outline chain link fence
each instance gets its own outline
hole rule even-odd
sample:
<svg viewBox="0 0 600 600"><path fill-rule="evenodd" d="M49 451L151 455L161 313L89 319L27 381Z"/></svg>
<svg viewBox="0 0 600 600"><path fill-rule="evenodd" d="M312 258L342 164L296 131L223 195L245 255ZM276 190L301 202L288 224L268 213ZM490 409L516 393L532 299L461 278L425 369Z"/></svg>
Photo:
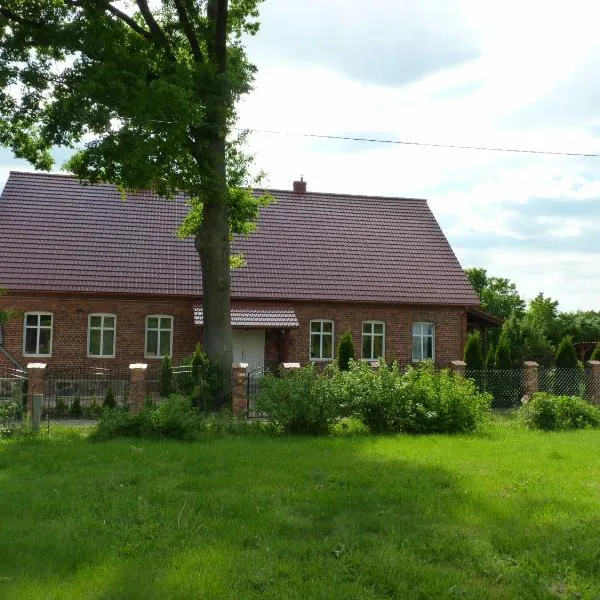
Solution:
<svg viewBox="0 0 600 600"><path fill-rule="evenodd" d="M492 394L492 408L499 409L507 409L519 407L524 396L533 391L545 392L560 396L579 396L593 403L600 404L600 371L595 369L538 367L530 370L522 369L470 369L465 370L465 376L475 382L480 390Z"/></svg>

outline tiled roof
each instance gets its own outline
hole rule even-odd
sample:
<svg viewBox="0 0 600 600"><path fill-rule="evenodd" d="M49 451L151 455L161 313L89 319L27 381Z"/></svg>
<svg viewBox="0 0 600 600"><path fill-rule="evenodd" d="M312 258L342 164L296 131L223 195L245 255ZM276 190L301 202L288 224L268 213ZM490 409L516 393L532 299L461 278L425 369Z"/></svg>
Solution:
<svg viewBox="0 0 600 600"><path fill-rule="evenodd" d="M299 322L293 309L241 309L231 308L231 322L233 327L245 327L249 328L256 327L283 328L285 329L299 327ZM199 326L203 325L203 308L199 306L194 306L194 323Z"/></svg>
<svg viewBox="0 0 600 600"><path fill-rule="evenodd" d="M479 305L477 298L425 200L271 190L277 202L262 209L258 229L247 238L236 238L232 250L244 252L247 265L232 272L232 297L238 299L314 300L431 304ZM123 200L112 184L82 185L72 176L35 173L11 172L0 199L0 287L16 290L147 294L202 297L200 266L192 240L180 240L173 234L187 210L182 198L169 202L143 191Z"/></svg>

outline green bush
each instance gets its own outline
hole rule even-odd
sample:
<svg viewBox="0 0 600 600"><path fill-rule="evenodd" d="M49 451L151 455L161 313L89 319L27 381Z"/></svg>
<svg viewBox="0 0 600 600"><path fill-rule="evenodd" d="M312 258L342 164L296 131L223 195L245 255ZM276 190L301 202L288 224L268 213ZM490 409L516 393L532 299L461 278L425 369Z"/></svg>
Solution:
<svg viewBox="0 0 600 600"><path fill-rule="evenodd" d="M68 410L67 405L64 399L60 397L56 399L54 411L54 416L59 418L63 417L67 414Z"/></svg>
<svg viewBox="0 0 600 600"><path fill-rule="evenodd" d="M593 352L590 358L590 360L593 360L600 361L600 342L599 342Z"/></svg>
<svg viewBox="0 0 600 600"><path fill-rule="evenodd" d="M2 400L0 403L0 439L13 435L19 426L18 419L21 413L21 408L20 403L12 400Z"/></svg>
<svg viewBox="0 0 600 600"><path fill-rule="evenodd" d="M93 435L94 439L109 439L119 437L165 438L189 441L197 438L203 431L203 422L198 412L192 405L190 399L179 395L171 395L156 406L151 403L146 403L142 411L136 414L131 413L119 408L105 408L103 412Z"/></svg>
<svg viewBox="0 0 600 600"><path fill-rule="evenodd" d="M560 343L556 354L555 363L557 368L568 369L578 368L578 361L573 342L573 338L570 336L564 336Z"/></svg>
<svg viewBox="0 0 600 600"><path fill-rule="evenodd" d="M495 353L494 349L491 345L486 356L485 364L485 368L489 370L490 369L494 369L495 367Z"/></svg>
<svg viewBox="0 0 600 600"><path fill-rule="evenodd" d="M337 350L337 363L340 370L345 371L349 370L349 364L351 360L354 360L355 356L355 347L351 332L348 330L341 335Z"/></svg>
<svg viewBox="0 0 600 600"><path fill-rule="evenodd" d="M501 335L496 351L495 358L495 368L503 370L506 369L511 369L513 365L510 348L507 336Z"/></svg>
<svg viewBox="0 0 600 600"><path fill-rule="evenodd" d="M581 429L588 427L596 428L600 426L600 409L588 403L580 397L572 396L557 396L543 392L537 392L530 401L519 410L521 421L530 429L553 430Z"/></svg>
<svg viewBox="0 0 600 600"><path fill-rule="evenodd" d="M464 352L464 361L467 365L467 369L482 369L483 367L482 345L481 340L481 336L479 331L476 331L469 334Z"/></svg>
<svg viewBox="0 0 600 600"><path fill-rule="evenodd" d="M285 433L295 434L321 435L328 432L330 426L340 414L341 410L338 399L334 391L333 379L331 375L338 371L336 366L328 366L324 372L318 372L312 364L279 378L268 373L261 381L260 390L256 398L256 410L267 414L279 425Z"/></svg>
<svg viewBox="0 0 600 600"><path fill-rule="evenodd" d="M83 412L80 399L78 396L73 401L68 411L68 413L71 418L78 419L83 416Z"/></svg>
<svg viewBox="0 0 600 600"><path fill-rule="evenodd" d="M473 381L457 376L446 370L436 371L432 364L424 364L417 368L409 367L403 374L395 363L390 367L383 366L376 371L368 370L361 364L353 363L349 375L355 378L353 411L374 433L383 432L403 432L416 433L473 431L480 424L489 409L491 398L489 394L481 393Z"/></svg>
<svg viewBox="0 0 600 600"><path fill-rule="evenodd" d="M173 378L171 357L167 354L163 359L161 365L159 387L159 391L161 398L165 398L170 396L173 392Z"/></svg>
<svg viewBox="0 0 600 600"><path fill-rule="evenodd" d="M103 404L103 408L116 408L116 403L114 393L111 387L109 387L104 398Z"/></svg>
<svg viewBox="0 0 600 600"><path fill-rule="evenodd" d="M344 417L334 423L330 430L332 435L339 437L347 437L364 435L369 434L369 429L358 417Z"/></svg>

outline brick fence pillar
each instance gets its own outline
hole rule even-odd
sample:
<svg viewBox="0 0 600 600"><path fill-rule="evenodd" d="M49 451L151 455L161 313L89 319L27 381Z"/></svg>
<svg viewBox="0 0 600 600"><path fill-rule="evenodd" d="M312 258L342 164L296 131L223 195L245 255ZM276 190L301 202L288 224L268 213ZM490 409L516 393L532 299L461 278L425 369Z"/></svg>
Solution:
<svg viewBox="0 0 600 600"><path fill-rule="evenodd" d="M232 367L233 378L232 387L232 412L234 416L245 416L247 412L248 408L247 371L248 363L234 363Z"/></svg>
<svg viewBox="0 0 600 600"><path fill-rule="evenodd" d="M452 372L458 375L464 376L465 374L466 368L467 366L465 362L461 360L454 360L449 363L449 367Z"/></svg>
<svg viewBox="0 0 600 600"><path fill-rule="evenodd" d="M539 390L539 366L537 362L533 361L525 361L523 364L523 394L530 398Z"/></svg>
<svg viewBox="0 0 600 600"><path fill-rule="evenodd" d="M595 404L600 404L600 361L592 360L585 363L585 382L586 398L591 402Z"/></svg>
<svg viewBox="0 0 600 600"><path fill-rule="evenodd" d="M146 376L147 364L141 363L134 363L129 365L130 371L129 393L128 397L130 410L134 413L138 413L143 409L146 396Z"/></svg>
<svg viewBox="0 0 600 600"><path fill-rule="evenodd" d="M33 395L41 394L45 394L45 387L46 365L45 363L29 363L27 366L28 376L27 399L27 415L32 418L33 406Z"/></svg>

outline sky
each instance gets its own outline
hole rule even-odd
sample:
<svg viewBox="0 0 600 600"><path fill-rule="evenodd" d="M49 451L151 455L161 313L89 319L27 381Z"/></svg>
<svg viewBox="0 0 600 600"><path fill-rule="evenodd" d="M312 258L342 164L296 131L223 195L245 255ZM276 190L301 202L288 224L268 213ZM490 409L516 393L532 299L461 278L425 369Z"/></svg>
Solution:
<svg viewBox="0 0 600 600"><path fill-rule="evenodd" d="M259 67L254 90L239 106L239 126L244 128L448 144L517 148L600 154L600 38L596 35L600 6L592 0L548 3L536 0L376 0L265 0L261 10L261 30L247 45L249 57ZM312 191L427 198L463 267L485 267L491 275L511 278L527 300L541 292L559 301L561 310L600 309L600 158L457 150L252 133L248 143L257 167L267 172L269 186L287 189L302 175ZM0 187L11 168L28 168L24 162L14 160L9 151L0 149Z"/></svg>

